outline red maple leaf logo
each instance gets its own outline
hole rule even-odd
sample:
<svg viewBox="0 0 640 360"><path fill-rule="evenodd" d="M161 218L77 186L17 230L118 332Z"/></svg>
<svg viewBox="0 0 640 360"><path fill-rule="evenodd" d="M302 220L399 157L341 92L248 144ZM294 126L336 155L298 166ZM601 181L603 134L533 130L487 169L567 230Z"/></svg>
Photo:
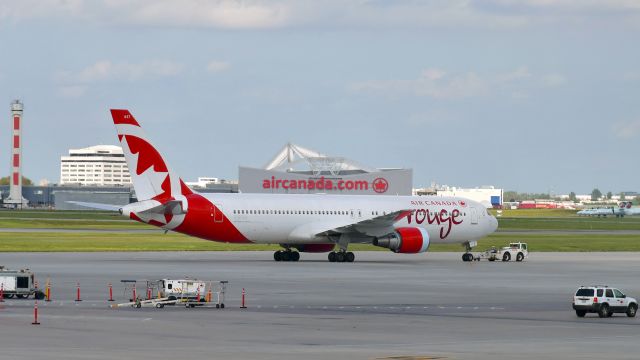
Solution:
<svg viewBox="0 0 640 360"><path fill-rule="evenodd" d="M377 193L383 193L387 191L389 185L387 180L383 178L376 178L372 183L373 190Z"/></svg>

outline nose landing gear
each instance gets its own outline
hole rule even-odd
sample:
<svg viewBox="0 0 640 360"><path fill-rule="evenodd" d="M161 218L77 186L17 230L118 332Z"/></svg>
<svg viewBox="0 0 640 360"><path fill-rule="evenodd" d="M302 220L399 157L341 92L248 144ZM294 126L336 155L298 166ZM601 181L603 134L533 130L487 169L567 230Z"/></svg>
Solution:
<svg viewBox="0 0 640 360"><path fill-rule="evenodd" d="M474 256L471 252L472 248L476 246L477 246L477 241L469 241L462 244L465 248L465 252L462 256L462 261L466 262L470 262L475 260L479 260L479 258L474 258Z"/></svg>

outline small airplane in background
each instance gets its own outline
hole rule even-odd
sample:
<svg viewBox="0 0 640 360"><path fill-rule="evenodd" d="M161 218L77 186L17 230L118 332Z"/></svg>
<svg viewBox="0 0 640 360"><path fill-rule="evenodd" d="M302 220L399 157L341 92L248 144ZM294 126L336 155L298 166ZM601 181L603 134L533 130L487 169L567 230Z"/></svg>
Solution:
<svg viewBox="0 0 640 360"><path fill-rule="evenodd" d="M620 208L624 213L625 216L629 216L640 215L640 208L636 208L632 207L633 203L630 201L624 201L619 203Z"/></svg>
<svg viewBox="0 0 640 360"><path fill-rule="evenodd" d="M580 216L589 216L606 217L610 215L617 217L640 215L640 208L632 208L632 201L625 201L618 203L619 207L617 208L613 206L609 207L595 208L585 209L577 212L576 214Z"/></svg>

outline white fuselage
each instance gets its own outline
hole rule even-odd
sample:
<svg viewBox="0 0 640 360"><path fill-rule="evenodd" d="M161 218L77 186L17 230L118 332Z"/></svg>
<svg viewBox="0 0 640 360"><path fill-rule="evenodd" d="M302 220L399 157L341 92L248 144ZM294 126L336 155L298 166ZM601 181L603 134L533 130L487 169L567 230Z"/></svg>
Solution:
<svg viewBox="0 0 640 360"><path fill-rule="evenodd" d="M497 220L487 212L486 208L479 203L470 200L459 198L427 196L401 196L335 195L315 194L311 195L235 194L209 194L201 194L220 210L233 225L250 241L256 243L285 243L294 244L315 243L322 240L311 235L326 229L338 228L402 210L415 210L412 214L398 220L393 226L397 228L406 227L421 227L426 229L433 243L460 243L477 240L495 231L497 227Z"/></svg>

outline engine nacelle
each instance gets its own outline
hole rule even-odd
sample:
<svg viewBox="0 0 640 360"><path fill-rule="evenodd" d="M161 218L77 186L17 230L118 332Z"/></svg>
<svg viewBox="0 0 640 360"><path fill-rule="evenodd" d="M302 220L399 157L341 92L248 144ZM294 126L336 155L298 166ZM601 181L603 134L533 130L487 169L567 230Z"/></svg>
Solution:
<svg viewBox="0 0 640 360"><path fill-rule="evenodd" d="M384 237L374 239L373 245L385 248L387 248L396 253L419 253L426 252L430 246L429 235L425 229L418 227L406 227L404 228L399 228L393 233Z"/></svg>

